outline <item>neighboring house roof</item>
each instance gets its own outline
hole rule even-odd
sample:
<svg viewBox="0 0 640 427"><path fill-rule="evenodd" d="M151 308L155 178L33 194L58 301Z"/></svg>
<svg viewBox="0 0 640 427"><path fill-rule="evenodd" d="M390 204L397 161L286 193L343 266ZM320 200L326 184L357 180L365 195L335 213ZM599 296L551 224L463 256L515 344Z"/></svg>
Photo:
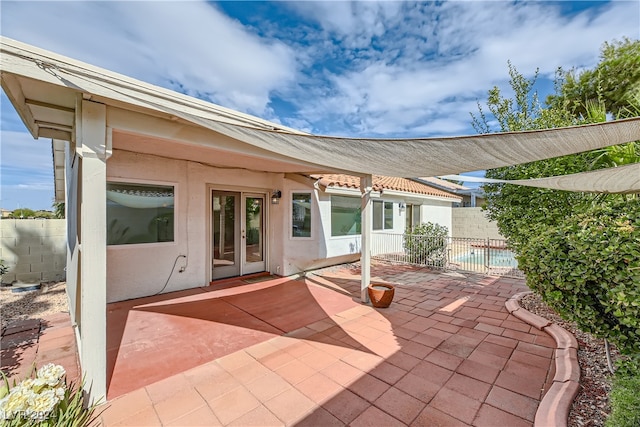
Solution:
<svg viewBox="0 0 640 427"><path fill-rule="evenodd" d="M434 177L423 177L419 178L415 178L416 181L431 185L437 188L454 193L460 195L470 196L474 195L476 197L484 198L485 194L482 188L471 188L438 178Z"/></svg>
<svg viewBox="0 0 640 427"><path fill-rule="evenodd" d="M373 175L373 190L379 192L384 192L384 190L389 190L447 198L455 200L461 200L460 197L445 191L430 186L422 183L403 178L375 175ZM341 174L329 174L327 175L312 175L311 177L318 180L319 185L326 188L331 187L351 188L360 189L360 178L356 176Z"/></svg>
<svg viewBox="0 0 640 427"><path fill-rule="evenodd" d="M452 190L469 190L469 188L455 183L438 178L434 177L421 177L420 180L427 182L436 186L440 188L446 188Z"/></svg>

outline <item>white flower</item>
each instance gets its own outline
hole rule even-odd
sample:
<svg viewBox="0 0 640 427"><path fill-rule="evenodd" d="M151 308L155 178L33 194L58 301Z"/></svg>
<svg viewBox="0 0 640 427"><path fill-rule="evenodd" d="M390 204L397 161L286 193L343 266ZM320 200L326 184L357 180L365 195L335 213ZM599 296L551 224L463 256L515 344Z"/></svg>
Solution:
<svg viewBox="0 0 640 427"><path fill-rule="evenodd" d="M39 393L43 390L48 387L48 382L41 378L37 378L33 379L30 385L30 387L35 393Z"/></svg>
<svg viewBox="0 0 640 427"><path fill-rule="evenodd" d="M6 419L14 418L18 414L22 413L27 410L29 405L28 401L31 396L34 395L33 391L29 388L24 388L20 384L12 389L8 396L0 400L0 412L3 418Z"/></svg>
<svg viewBox="0 0 640 427"><path fill-rule="evenodd" d="M5 408L8 400L8 395L1 399L0 400L0 419L6 420L10 418L10 414L7 412Z"/></svg>
<svg viewBox="0 0 640 427"><path fill-rule="evenodd" d="M26 412L28 416L32 419L40 420L46 417L55 407L59 400L56 395L54 389L47 389L38 394L32 394L28 400L29 406Z"/></svg>
<svg viewBox="0 0 640 427"><path fill-rule="evenodd" d="M42 380L46 383L51 387L56 387L62 379L66 373L63 367L59 365L51 364L51 363L43 366L38 370L37 374L37 378Z"/></svg>
<svg viewBox="0 0 640 427"><path fill-rule="evenodd" d="M62 401L63 400L65 396L66 390L65 386L61 386L54 388L54 390L55 394L58 399L58 401Z"/></svg>

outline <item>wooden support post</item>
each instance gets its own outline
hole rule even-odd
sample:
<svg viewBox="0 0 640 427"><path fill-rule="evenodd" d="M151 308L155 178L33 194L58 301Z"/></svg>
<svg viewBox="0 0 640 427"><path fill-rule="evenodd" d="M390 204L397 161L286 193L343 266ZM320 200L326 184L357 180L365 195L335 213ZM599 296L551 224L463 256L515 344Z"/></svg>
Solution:
<svg viewBox="0 0 640 427"><path fill-rule="evenodd" d="M106 121L106 105L86 100L82 100L80 110L75 119L79 121L77 128L78 132L77 148L81 155L81 181L78 186L80 209L79 227L80 271L81 295L75 296L81 299L80 353L82 370L93 401L106 397L107 390L106 291L106 157L107 136Z"/></svg>

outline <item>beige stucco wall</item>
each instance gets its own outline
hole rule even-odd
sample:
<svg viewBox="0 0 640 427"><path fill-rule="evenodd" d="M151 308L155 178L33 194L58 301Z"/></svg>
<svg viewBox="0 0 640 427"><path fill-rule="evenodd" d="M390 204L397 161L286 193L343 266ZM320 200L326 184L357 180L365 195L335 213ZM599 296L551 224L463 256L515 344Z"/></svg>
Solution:
<svg viewBox="0 0 640 427"><path fill-rule="evenodd" d="M175 241L156 244L133 244L107 247L107 301L111 302L152 295L160 291L167 292L187 289L207 285L211 279L211 263L208 249L210 230L210 192L212 188L227 191L246 191L263 194L268 197L273 189L282 188L283 175L235 169L216 168L193 162L116 150L107 163L107 180L113 182L132 182L171 185L175 186L175 210L176 218ZM274 273L281 271L282 255L281 246L283 206L267 204L267 228L269 233L266 270ZM181 254L187 258L178 258Z"/></svg>
<svg viewBox="0 0 640 427"><path fill-rule="evenodd" d="M3 218L0 222L0 234L1 238L0 257L9 268L9 272L2 276L2 283L11 283L15 281L26 283L36 283L65 280L66 252L66 223L64 219L13 219Z"/></svg>
<svg viewBox="0 0 640 427"><path fill-rule="evenodd" d="M464 238L499 239L505 239L500 233L495 222L490 221L486 218L485 213L480 207L472 208L469 207L465 208L456 208L452 209L452 237Z"/></svg>

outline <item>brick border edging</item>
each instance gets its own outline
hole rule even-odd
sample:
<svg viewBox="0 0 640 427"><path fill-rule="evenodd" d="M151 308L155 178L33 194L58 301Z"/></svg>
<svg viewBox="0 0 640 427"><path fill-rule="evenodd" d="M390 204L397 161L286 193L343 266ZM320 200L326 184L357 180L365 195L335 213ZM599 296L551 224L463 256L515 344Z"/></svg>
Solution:
<svg viewBox="0 0 640 427"><path fill-rule="evenodd" d="M545 427L549 426L560 427L566 427L569 413L573 401L579 390L580 370L577 357L578 343L574 336L563 328L542 317L530 312L519 305L519 301L523 296L532 293L530 290L514 295L505 302L505 306L510 314L546 333L556 341L555 358L556 372L551 386L542 399L535 414L534 427Z"/></svg>

